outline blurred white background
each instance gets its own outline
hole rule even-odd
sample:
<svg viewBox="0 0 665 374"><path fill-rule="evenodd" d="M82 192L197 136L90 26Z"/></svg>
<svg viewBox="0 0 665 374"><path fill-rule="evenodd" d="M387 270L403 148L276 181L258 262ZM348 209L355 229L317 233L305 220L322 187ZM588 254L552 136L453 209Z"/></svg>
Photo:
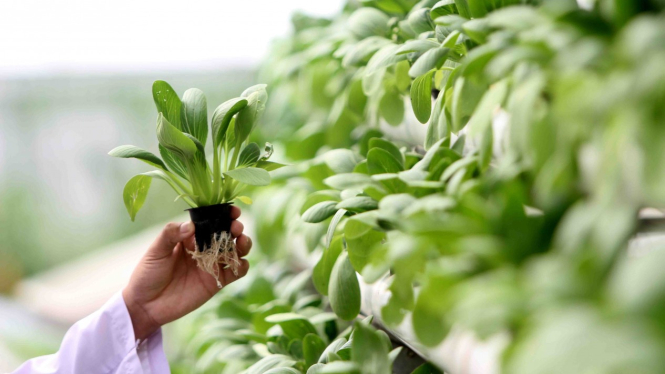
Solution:
<svg viewBox="0 0 665 374"><path fill-rule="evenodd" d="M88 74L102 72L170 71L174 69L203 70L217 70L223 67L255 65L267 51L270 40L289 31L291 13L298 10L314 15L330 15L342 6L341 0L215 0L162 1L158 0L116 0L112 1L84 0L21 0L0 2L0 77L47 76L56 73Z"/></svg>

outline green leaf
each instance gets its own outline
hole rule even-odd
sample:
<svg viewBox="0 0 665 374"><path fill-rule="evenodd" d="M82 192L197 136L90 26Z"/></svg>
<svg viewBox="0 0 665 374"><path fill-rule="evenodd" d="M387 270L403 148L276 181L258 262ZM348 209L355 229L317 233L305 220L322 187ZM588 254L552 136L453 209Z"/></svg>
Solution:
<svg viewBox="0 0 665 374"><path fill-rule="evenodd" d="M336 208L340 210L338 210L333 217L328 227L324 243L327 248L329 246L335 233L337 225L339 224L341 220L346 214L348 211L342 208Z"/></svg>
<svg viewBox="0 0 665 374"><path fill-rule="evenodd" d="M429 168L431 162L434 158L438 149L442 147L445 139L440 139L430 147L423 158L414 165L412 169L416 170L427 171Z"/></svg>
<svg viewBox="0 0 665 374"><path fill-rule="evenodd" d="M367 161L368 170L371 175L377 174L397 173L403 170L403 165L389 152L381 148L373 148L368 152Z"/></svg>
<svg viewBox="0 0 665 374"><path fill-rule="evenodd" d="M477 76L484 73L484 71L488 63L496 56L500 49L500 48L492 44L485 44L471 50L465 58L463 72L463 76Z"/></svg>
<svg viewBox="0 0 665 374"><path fill-rule="evenodd" d="M235 169L222 173L225 175L239 182L250 185L257 186L264 186L270 184L270 174L266 170L258 168L252 167L244 167L242 168Z"/></svg>
<svg viewBox="0 0 665 374"><path fill-rule="evenodd" d="M458 153L458 154L462 154L463 152L466 141L466 134L461 134L456 140L450 147L450 149Z"/></svg>
<svg viewBox="0 0 665 374"><path fill-rule="evenodd" d="M402 14L406 12L408 8L407 4L403 3L398 0L361 0L361 2L369 4L374 5L380 9L388 13L393 13Z"/></svg>
<svg viewBox="0 0 665 374"><path fill-rule="evenodd" d="M384 37L376 36L372 36L363 40L362 40L353 47L347 52L342 61L342 66L347 67L362 65L365 65L371 56L377 51L384 46L392 43Z"/></svg>
<svg viewBox="0 0 665 374"><path fill-rule="evenodd" d="M381 174L375 174L371 176L372 179L378 182L389 192L394 194L397 193L406 192L407 186L405 182L400 179L398 173L383 173ZM372 197L376 200L382 199L371 193L369 188L366 188L364 191L367 195Z"/></svg>
<svg viewBox="0 0 665 374"><path fill-rule="evenodd" d="M316 329L306 317L293 313L280 313L271 315L265 318L266 322L278 324L282 329L285 335L291 339L303 339L308 334L317 334Z"/></svg>
<svg viewBox="0 0 665 374"><path fill-rule="evenodd" d="M302 374L300 371L291 367L280 367L278 368L273 368L266 371L262 374ZM298 343L298 341L295 341L291 343Z"/></svg>
<svg viewBox="0 0 665 374"><path fill-rule="evenodd" d="M314 334L307 334L303 339L303 352L305 361L306 369L318 362L319 358L325 349L326 345L322 339L318 335Z"/></svg>
<svg viewBox="0 0 665 374"><path fill-rule="evenodd" d="M326 232L327 226L324 222L321 222L317 224L306 224L302 229L305 240L305 245L308 251L310 252L317 248L321 242L321 239L325 236Z"/></svg>
<svg viewBox="0 0 665 374"><path fill-rule="evenodd" d="M425 74L433 69L439 69L443 65L450 50L447 48L435 48L431 49L418 58L409 71L409 75L415 78ZM431 96L431 90L430 93Z"/></svg>
<svg viewBox="0 0 665 374"><path fill-rule="evenodd" d="M325 364L317 363L308 368L306 374L320 374L322 369L326 367L326 365Z"/></svg>
<svg viewBox="0 0 665 374"><path fill-rule="evenodd" d="M314 285L318 292L324 295L328 295L328 291L330 278L333 267L338 257L343 249L343 245L341 235L340 237L333 239L329 247L324 247L321 257L313 269L312 278Z"/></svg>
<svg viewBox="0 0 665 374"><path fill-rule="evenodd" d="M461 34L458 30L454 30L447 36L441 44L442 47L453 49L457 46L457 42Z"/></svg>
<svg viewBox="0 0 665 374"><path fill-rule="evenodd" d="M334 361L324 366L318 373L323 374L364 374L360 369L356 363L345 361Z"/></svg>
<svg viewBox="0 0 665 374"><path fill-rule="evenodd" d="M336 206L338 202L332 201L325 201L316 204L306 210L302 216L302 221L310 223L317 223L321 222L334 215L337 210Z"/></svg>
<svg viewBox="0 0 665 374"><path fill-rule="evenodd" d="M213 113L211 123L213 143L216 147L224 143L229 125L233 116L248 105L247 99L243 98L234 98L223 103L217 107Z"/></svg>
<svg viewBox="0 0 665 374"><path fill-rule="evenodd" d="M259 159L261 155L261 151L257 143L250 143L241 151L238 162L238 167L247 166L255 164Z"/></svg>
<svg viewBox="0 0 665 374"><path fill-rule="evenodd" d="M124 145L115 148L108 153L110 156L122 158L135 158L145 162L150 165L161 169L165 171L169 171L166 166L161 159L152 153L135 146L131 145Z"/></svg>
<svg viewBox="0 0 665 374"><path fill-rule="evenodd" d="M428 39L416 39L414 40L408 40L397 49L396 54L419 53L423 53L435 48L439 48L440 44L435 41Z"/></svg>
<svg viewBox="0 0 665 374"><path fill-rule="evenodd" d="M152 178L144 175L137 175L130 179L125 186L123 192L123 199L127 210L133 222L137 213L140 210L144 203L149 190Z"/></svg>
<svg viewBox="0 0 665 374"><path fill-rule="evenodd" d="M488 36L492 30L488 23L487 19L472 19L472 20L465 22L462 26L463 31L470 39L479 44L486 44Z"/></svg>
<svg viewBox="0 0 665 374"><path fill-rule="evenodd" d="M465 18L471 18L471 13L469 7L468 0L455 0L455 2L458 12L459 15Z"/></svg>
<svg viewBox="0 0 665 374"><path fill-rule="evenodd" d="M325 179L324 183L332 188L340 190L351 189L362 189L367 186L376 185L376 182L373 181L370 176L366 174L354 173L346 173L334 175Z"/></svg>
<svg viewBox="0 0 665 374"><path fill-rule="evenodd" d="M197 145L182 132L168 121L162 113L159 114L157 128L157 137L159 142L163 147L172 152L182 161L193 159L198 150Z"/></svg>
<svg viewBox="0 0 665 374"><path fill-rule="evenodd" d="M390 195L380 201L379 208L383 211L395 214L401 213L401 211L405 209L414 203L417 199L413 196L409 194L404 193L400 194L396 194Z"/></svg>
<svg viewBox="0 0 665 374"><path fill-rule="evenodd" d="M241 97L247 98L251 96L253 94L258 92L259 93L263 94L264 91L266 91L267 85L265 84L256 84L246 89L242 92Z"/></svg>
<svg viewBox="0 0 665 374"><path fill-rule="evenodd" d="M244 142L252 131L264 112L268 96L264 85L256 85L246 90L243 94L244 97L248 93L247 99L248 103L247 106L239 111L235 123L235 139L237 144Z"/></svg>
<svg viewBox="0 0 665 374"><path fill-rule="evenodd" d="M334 173L338 174L345 173L351 173L357 164L357 163L361 161L361 157L354 152L348 149L335 149L327 152L323 155L323 159L326 164Z"/></svg>
<svg viewBox="0 0 665 374"><path fill-rule="evenodd" d="M488 12L486 4L486 0L466 0L467 4L468 4L469 14L471 18L480 18L485 16Z"/></svg>
<svg viewBox="0 0 665 374"><path fill-rule="evenodd" d="M331 354L333 354L337 352L342 347L347 343L347 339L345 337L341 337L336 339L326 347L326 348L319 359L319 363L326 363L330 362L329 358Z"/></svg>
<svg viewBox="0 0 665 374"><path fill-rule="evenodd" d="M424 145L426 149L430 149L436 142L445 137L449 136L450 130L448 126L444 105L445 103L443 93L439 93L434 105L431 118L429 122L425 141Z"/></svg>
<svg viewBox="0 0 665 374"><path fill-rule="evenodd" d="M401 124L404 118L405 109L404 108L404 102L400 93L395 87L385 90L379 104L379 114L385 119L387 123L393 126L397 126Z"/></svg>
<svg viewBox="0 0 665 374"><path fill-rule="evenodd" d="M352 334L349 340L335 353L344 361L350 361L351 359L351 354Z"/></svg>
<svg viewBox="0 0 665 374"><path fill-rule="evenodd" d="M369 149L376 148L380 148L390 153L403 167L404 163L404 156L397 146L391 142L382 138L371 138L368 143Z"/></svg>
<svg viewBox="0 0 665 374"><path fill-rule="evenodd" d="M358 213L376 209L379 203L370 197L366 196L355 196L357 197L352 197L339 202L336 206L337 209L344 209L349 211Z"/></svg>
<svg viewBox="0 0 665 374"><path fill-rule="evenodd" d="M410 27L415 33L420 34L426 32L433 31L435 26L432 21L430 17L430 9L423 7L423 8L413 11L409 14L408 21Z"/></svg>
<svg viewBox="0 0 665 374"><path fill-rule="evenodd" d="M253 204L253 202L251 198L247 196L238 196L237 199L241 201L243 203L247 205L249 205Z"/></svg>
<svg viewBox="0 0 665 374"><path fill-rule="evenodd" d="M297 363L290 357L285 355L279 354L272 354L274 355L267 356L255 363L247 369L244 373L247 374L263 374L267 371L273 368L286 367L292 367Z"/></svg>
<svg viewBox="0 0 665 374"><path fill-rule="evenodd" d="M387 36L389 29L388 25L389 17L384 13L374 8L362 7L354 12L349 18L347 24L348 30L360 40L373 36Z"/></svg>
<svg viewBox="0 0 665 374"><path fill-rule="evenodd" d="M343 252L337 259L331 273L330 282L328 291L331 307L335 313L341 318L345 320L352 320L357 317L360 311L361 298L360 289L356 273L352 266L347 253Z"/></svg>
<svg viewBox="0 0 665 374"><path fill-rule="evenodd" d="M373 55L371 59L368 61L363 80L363 89L365 93L369 95L374 91L370 89L368 82L365 81L367 77L377 74L384 69L399 62L407 59L407 54L396 54L400 48L400 45L390 44L383 47ZM380 88L380 84L383 80L379 80L379 85L376 89Z"/></svg>
<svg viewBox="0 0 665 374"><path fill-rule="evenodd" d="M197 149L197 156L201 156L205 161L205 148L204 146L197 138L190 134L184 132L183 134L192 141L196 145Z"/></svg>
<svg viewBox="0 0 665 374"><path fill-rule="evenodd" d="M389 350L380 334L371 327L361 323L356 323L354 330L352 344L352 360L360 365L360 371L364 374L383 374L391 372L390 361L388 357Z"/></svg>
<svg viewBox="0 0 665 374"><path fill-rule="evenodd" d="M171 171L175 172L179 176L186 180L190 180L186 173L185 166L175 155L160 144L159 144L158 148L161 156L165 163Z"/></svg>
<svg viewBox="0 0 665 374"><path fill-rule="evenodd" d="M408 61L401 61L396 64L394 69L395 71L395 84L399 92L404 92L408 89L411 84L411 79L408 74L409 68L410 70L410 65Z"/></svg>
<svg viewBox="0 0 665 374"><path fill-rule="evenodd" d="M504 79L492 85L488 91L484 94L468 123L468 136L473 137L484 134L491 125L493 115L502 105L508 92L508 79Z"/></svg>
<svg viewBox="0 0 665 374"><path fill-rule="evenodd" d="M461 30L462 24L468 20L468 17L463 16L459 15L453 14L441 16L435 19L434 18L434 22L437 26L447 28L447 32L451 32L455 30Z"/></svg>
<svg viewBox="0 0 665 374"><path fill-rule="evenodd" d="M430 363L424 363L412 371L411 374L444 374L441 370L434 366Z"/></svg>
<svg viewBox="0 0 665 374"><path fill-rule="evenodd" d="M223 147L228 151L236 147L237 143L236 142L235 127L236 117L232 118L227 129L226 134L225 136L224 134L224 140Z"/></svg>
<svg viewBox="0 0 665 374"><path fill-rule="evenodd" d="M276 170L283 167L288 166L288 165L270 161L260 160L255 166L255 167L263 169L267 171L271 171Z"/></svg>
<svg viewBox="0 0 665 374"><path fill-rule="evenodd" d="M431 96L432 77L435 71L433 70L415 79L411 88L411 101L414 113L419 122L424 123L428 121L431 114L432 99Z"/></svg>
<svg viewBox="0 0 665 374"><path fill-rule="evenodd" d="M305 201L302 205L299 214L302 215L310 208L316 204L322 202L327 201L331 201L340 202L340 192L335 190L319 190L308 195Z"/></svg>
<svg viewBox="0 0 665 374"><path fill-rule="evenodd" d="M380 138L384 135L381 131L374 129L368 129L363 135L359 141L360 154L365 157L367 156L367 152L369 151L369 141L373 138Z"/></svg>
<svg viewBox="0 0 665 374"><path fill-rule="evenodd" d="M367 164L366 160L362 160L358 165L357 164L353 171L354 173L369 174L367 168Z"/></svg>
<svg viewBox="0 0 665 374"><path fill-rule="evenodd" d="M372 226L358 220L349 220L346 224L344 230L344 234L347 245L348 256L351 263L355 269L361 272L367 263L376 245L382 242L386 237L385 232L376 231Z"/></svg>
<svg viewBox="0 0 665 374"><path fill-rule="evenodd" d="M451 113L452 117L452 128L453 132L457 132L463 128L464 128L482 97L485 92L485 85L477 83L470 79L462 77L457 79L453 88L452 99L452 109Z"/></svg>
<svg viewBox="0 0 665 374"><path fill-rule="evenodd" d="M192 135L200 141L204 145L206 144L208 132L207 109L207 101L204 94L200 89L192 88L185 91L182 100L181 122L182 122L183 131Z"/></svg>
<svg viewBox="0 0 665 374"><path fill-rule="evenodd" d="M152 89L153 97L156 106L159 113L162 113L169 123L173 125L177 130L184 131L181 122L181 118L182 102L173 88L165 81L158 80L153 83Z"/></svg>
<svg viewBox="0 0 665 374"><path fill-rule="evenodd" d="M397 347L389 352L388 357L390 366L392 367L392 366L399 356L403 350L404 347ZM377 330L379 331L385 334L386 333L381 330ZM390 344L390 339L388 336L388 341ZM387 333L386 336L387 338Z"/></svg>
<svg viewBox="0 0 665 374"><path fill-rule="evenodd" d="M441 0L434 5L431 9L430 14L431 19L435 19L442 16L452 14L457 14L457 8L454 0Z"/></svg>

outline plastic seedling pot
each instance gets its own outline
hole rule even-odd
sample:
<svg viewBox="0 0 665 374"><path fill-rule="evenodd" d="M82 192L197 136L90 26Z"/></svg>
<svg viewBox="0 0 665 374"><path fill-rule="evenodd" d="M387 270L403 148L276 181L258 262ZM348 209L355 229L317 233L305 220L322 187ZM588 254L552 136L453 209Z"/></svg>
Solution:
<svg viewBox="0 0 665 374"><path fill-rule="evenodd" d="M200 267L211 274L213 274L218 281L218 286L222 287L219 278L220 266L226 265L237 275L240 262L236 252L235 243L230 231L232 222L231 213L232 203L225 203L215 205L199 207L188 209L191 219L195 227L195 251L191 252L192 256L198 263Z"/></svg>

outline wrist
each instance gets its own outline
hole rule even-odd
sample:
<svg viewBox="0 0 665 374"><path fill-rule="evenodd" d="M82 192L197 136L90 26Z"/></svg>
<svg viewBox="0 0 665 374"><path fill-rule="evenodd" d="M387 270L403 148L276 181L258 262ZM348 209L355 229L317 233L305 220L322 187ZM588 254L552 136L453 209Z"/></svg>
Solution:
<svg viewBox="0 0 665 374"><path fill-rule="evenodd" d="M133 297L132 293L126 288L122 291L122 295L131 320L134 332L135 338L141 340L146 338L156 331L161 327L147 311L145 307Z"/></svg>

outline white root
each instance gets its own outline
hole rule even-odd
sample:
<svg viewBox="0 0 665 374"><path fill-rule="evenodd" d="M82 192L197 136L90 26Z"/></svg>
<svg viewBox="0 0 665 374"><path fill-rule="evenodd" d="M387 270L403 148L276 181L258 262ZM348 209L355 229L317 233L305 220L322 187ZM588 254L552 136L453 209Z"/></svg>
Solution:
<svg viewBox="0 0 665 374"><path fill-rule="evenodd" d="M197 261L197 266L214 277L220 289L223 285L220 281L220 272L226 264L232 271L234 275L238 276L238 269L240 265L240 261L237 254L234 240L229 232L221 232L219 235L213 234L213 239L211 245L200 251L196 243L194 251L189 251L193 259Z"/></svg>

